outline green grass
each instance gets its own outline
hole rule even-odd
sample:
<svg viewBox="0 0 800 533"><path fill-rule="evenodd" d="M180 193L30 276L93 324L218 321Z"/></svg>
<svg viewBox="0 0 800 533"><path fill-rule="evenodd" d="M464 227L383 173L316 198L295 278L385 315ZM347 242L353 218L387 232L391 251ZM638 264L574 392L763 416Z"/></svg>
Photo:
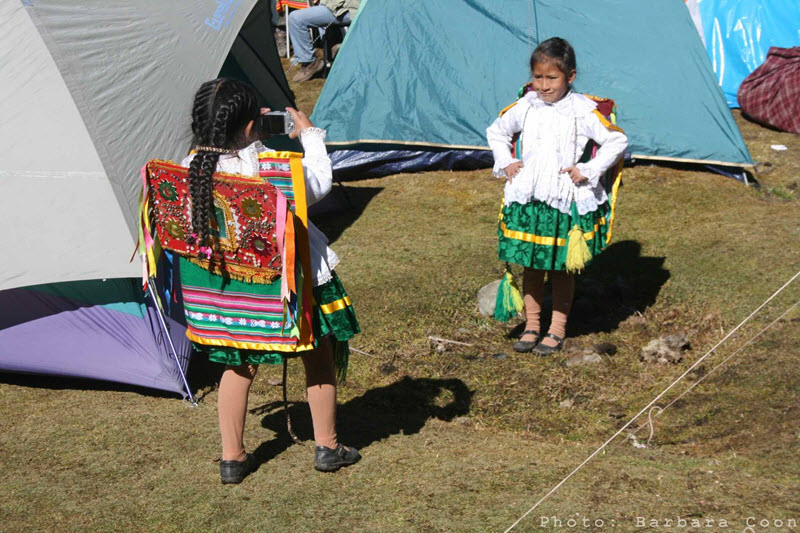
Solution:
<svg viewBox="0 0 800 533"><path fill-rule="evenodd" d="M496 215L502 186L485 171L424 173L345 183L354 206L342 214L317 220L343 259L338 271L355 304L364 332L351 343L369 356L352 354L349 381L340 388L339 430L343 441L362 447L364 461L332 476L312 471L311 430L299 362L290 366L290 394L296 429L307 446L290 446L280 403L279 368L263 368L253 386L245 441L266 462L240 486L219 485L215 373L208 368L194 369L203 400L196 410L172 397L106 384L4 375L0 384L0 531L503 531L799 269L800 262L799 137L758 127L736 115L752 153L762 163L758 190L710 173L642 166L626 169L613 245L580 280L567 344L574 348L605 340L618 345L618 353L591 367L566 367L561 355L544 360L512 353L506 327L478 315L476 290L502 274L496 255ZM651 445L643 450L615 442L563 486L514 531L535 531L542 516L599 518L616 531L635 531L636 517L724 519L738 532L747 517L800 520L800 369L800 313L794 312L657 419ZM679 365L643 365L638 350L651 339L670 332L687 332L693 347ZM703 365L705 373L800 297L800 284L795 284ZM310 87L296 87L301 108L309 112L322 82L314 81ZM438 354L428 343L429 334L469 343ZM659 404L664 405L702 374L694 373ZM769 144L786 144L787 152L771 152ZM558 407L565 398L575 401L570 409Z"/></svg>

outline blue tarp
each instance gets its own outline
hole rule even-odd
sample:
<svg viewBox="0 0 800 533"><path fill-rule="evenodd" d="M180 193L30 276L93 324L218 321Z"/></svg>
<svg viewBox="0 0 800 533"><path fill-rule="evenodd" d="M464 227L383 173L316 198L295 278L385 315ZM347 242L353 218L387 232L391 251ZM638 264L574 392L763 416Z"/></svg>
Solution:
<svg viewBox="0 0 800 533"><path fill-rule="evenodd" d="M445 3L426 0L365 0L340 52L312 115L316 124L327 129L330 147L352 150L404 150L448 149L463 150L488 149L484 131L501 109L516 99L518 89L529 79L528 57L538 42L555 35L568 39L576 48L578 64L577 90L615 99L619 109L618 122L629 135L633 157L726 164L739 167L753 162L716 80L708 57L683 1L645 2L638 0L573 0L569 2L550 0L453 0Z"/></svg>
<svg viewBox="0 0 800 533"><path fill-rule="evenodd" d="M698 5L702 21L707 50L712 62L714 70L730 107L738 107L737 94L740 85L745 78L764 62L771 46L787 48L800 45L800 2L796 0L699 0Z"/></svg>

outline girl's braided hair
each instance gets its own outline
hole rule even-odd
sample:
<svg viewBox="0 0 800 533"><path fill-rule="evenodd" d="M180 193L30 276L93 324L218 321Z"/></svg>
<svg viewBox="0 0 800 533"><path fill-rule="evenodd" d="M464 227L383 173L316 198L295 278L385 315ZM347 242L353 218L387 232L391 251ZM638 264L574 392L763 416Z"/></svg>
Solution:
<svg viewBox="0 0 800 533"><path fill-rule="evenodd" d="M240 149L249 143L245 130L249 122L258 118L260 111L257 94L253 88L242 82L233 79L219 78L204 83L196 93L192 110L192 130L194 137L194 145L226 149ZM212 177L221 154L215 152L198 149L189 166L189 190L192 203L192 220L193 236L189 238L202 247L210 246L209 221L213 208Z"/></svg>

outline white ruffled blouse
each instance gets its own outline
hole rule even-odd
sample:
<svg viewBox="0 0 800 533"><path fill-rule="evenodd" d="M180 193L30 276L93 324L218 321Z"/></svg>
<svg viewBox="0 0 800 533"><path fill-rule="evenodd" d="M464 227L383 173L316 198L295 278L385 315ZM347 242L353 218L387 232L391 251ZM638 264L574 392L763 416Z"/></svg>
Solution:
<svg viewBox="0 0 800 533"><path fill-rule="evenodd" d="M304 172L308 204L312 205L326 196L332 188L332 167L324 143L325 131L317 128L301 131L300 138L304 151L302 162ZM333 269L339 264L339 258L329 246L327 237L309 221L309 238L313 286L319 286L331 280ZM251 176L259 176L258 152L270 151L258 140L235 154L221 154L216 171ZM180 164L187 168L194 156L189 154Z"/></svg>
<svg viewBox="0 0 800 533"><path fill-rule="evenodd" d="M575 200L578 212L582 215L595 210L608 199L599 178L621 157L629 143L624 133L606 128L595 113L596 103L586 96L571 91L560 100L552 104L541 101L535 91L530 91L487 128L487 138L495 159L493 171L496 177L507 177L503 169L513 162L521 161L511 155L511 141L514 134L520 132L521 136L523 169L505 186L505 205L515 202L526 204L534 198L564 213L569 213L571 202ZM590 139L600 145L595 157L588 162L575 164ZM575 186L568 175L560 170L576 165L589 181Z"/></svg>

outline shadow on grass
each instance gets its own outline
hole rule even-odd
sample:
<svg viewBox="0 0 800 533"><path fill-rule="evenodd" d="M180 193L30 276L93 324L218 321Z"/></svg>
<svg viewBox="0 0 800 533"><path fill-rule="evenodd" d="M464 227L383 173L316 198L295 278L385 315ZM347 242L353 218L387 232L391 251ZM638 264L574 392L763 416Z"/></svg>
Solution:
<svg viewBox="0 0 800 533"><path fill-rule="evenodd" d="M340 183L333 187L331 193L321 201L310 207L310 214L313 222L328 238L330 243L335 242L347 228L351 226L362 214L372 199L382 191L383 187L350 187Z"/></svg>
<svg viewBox="0 0 800 533"><path fill-rule="evenodd" d="M57 390L76 390L95 391L132 392L145 396L165 398L181 398L179 393L135 385L96 379L48 374L20 373L0 371L0 383L27 387ZM206 354L193 351L186 376L196 400L201 401L210 390L200 395L201 390L218 385L226 365L211 362Z"/></svg>
<svg viewBox="0 0 800 533"><path fill-rule="evenodd" d="M406 377L390 385L369 390L365 394L337 406L337 432L342 443L361 449L392 435L402 434L407 435L419 432L429 418L449 421L469 413L473 393L469 390L464 382L458 379L435 379ZM262 426L277 433L277 437L262 444L253 452L260 461L266 462L283 452L293 443L287 432L282 402L276 401L249 410L252 415L263 415ZM294 430L300 440L313 442L313 429L309 410L306 402L291 402L289 408Z"/></svg>
<svg viewBox="0 0 800 533"><path fill-rule="evenodd" d="M596 257L583 274L577 276L575 295L567 329L567 337L574 337L592 333L613 331L624 321L637 312L641 313L654 304L662 287L670 277L669 271L664 268L665 257L642 257L641 252L641 243L628 240L613 243L603 253ZM545 287L545 299L542 311L542 331L547 331L552 310L552 290L549 284ZM524 321L509 332L508 337L519 337L524 330Z"/></svg>
<svg viewBox="0 0 800 533"><path fill-rule="evenodd" d="M109 391L118 392L130 392L145 396L163 398L180 399L180 395L174 392L109 381L86 378L45 374L17 373L0 371L0 384L6 384L32 388L55 390Z"/></svg>

